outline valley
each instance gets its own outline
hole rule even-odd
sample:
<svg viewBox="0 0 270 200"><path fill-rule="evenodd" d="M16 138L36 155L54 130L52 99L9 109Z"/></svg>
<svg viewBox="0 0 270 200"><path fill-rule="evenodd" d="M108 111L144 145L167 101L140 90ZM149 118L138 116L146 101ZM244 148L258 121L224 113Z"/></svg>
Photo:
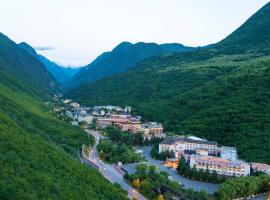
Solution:
<svg viewBox="0 0 270 200"><path fill-rule="evenodd" d="M3 3L3 11L0 19L5 19L0 34L0 200L7 200L84 199L95 200L219 200L270 199L270 21L270 1L261 7L256 3L257 12L252 11L254 5L249 2L241 5L235 2L229 5L233 12L221 17L226 4L212 4L190 3L192 12L186 2L175 1L165 4L158 1L148 7L152 3L135 1L134 5L140 5L137 10L126 5L126 1L110 3L89 1L71 2L57 2L50 5L50 0L36 4L30 0L21 5L19 1L9 6L9 1ZM228 22L234 17L240 20L236 23ZM209 37L219 38L222 32L224 39L215 40ZM229 34L228 29L229 24L235 30ZM209 28L211 23L215 24L216 30ZM205 40L215 42L206 44Z"/></svg>
<svg viewBox="0 0 270 200"><path fill-rule="evenodd" d="M220 199L224 198L223 189L224 185L238 179L252 177L253 179L260 178L264 181L268 178L262 174L267 173L270 171L270 165L252 162L248 163L238 159L236 147L217 146L216 142L204 140L200 138L192 136L182 136L168 135L160 129L163 125L157 126L148 126L147 129L137 128L150 123L140 122L141 116L131 116L132 108L128 106L124 108L109 105L107 106L82 107L77 103L70 100L61 100L60 106L64 109L53 109L60 110L60 115L67 115L74 127L79 125L85 129L86 133L95 137L95 145L87 150L82 149L82 154L86 164L98 169L109 181L120 184L123 188L127 190L131 198L137 195L138 199L145 199L138 191L143 193L148 198L153 199L154 197L144 192L144 186L137 188L137 190L132 189L127 183L132 184L134 180L129 183L129 177L132 177L141 166L155 167L158 172L166 174L168 181L173 181L174 184L178 184L179 189L172 194L166 192L160 193L167 199L171 195L176 197L180 196L186 198L188 191L192 191L193 195L203 195L200 193L205 193L211 195L207 198L213 198L212 194ZM171 149L167 157L162 161L153 158L153 149L156 143L159 147L157 152L161 153L165 153ZM138 155L143 156L145 160L127 159L128 156L136 156L131 154L134 150ZM207 166L206 175L202 170L206 167L199 164L204 161L209 159ZM114 155L113 152L117 149L120 144L122 149L118 154ZM189 171L184 172L180 171L187 165L190 166ZM259 189L253 192L260 195L264 190ZM137 131L142 134L141 138L136 136ZM207 150L207 154L199 153ZM109 145L105 145L106 141L109 141ZM167 143L167 141L176 141L172 143ZM257 177L257 172L262 175ZM125 148L121 145L128 145ZM188 176L184 173L191 173ZM121 128L119 130L113 126ZM131 148L128 151L127 147ZM182 145L186 146L181 148Z"/></svg>

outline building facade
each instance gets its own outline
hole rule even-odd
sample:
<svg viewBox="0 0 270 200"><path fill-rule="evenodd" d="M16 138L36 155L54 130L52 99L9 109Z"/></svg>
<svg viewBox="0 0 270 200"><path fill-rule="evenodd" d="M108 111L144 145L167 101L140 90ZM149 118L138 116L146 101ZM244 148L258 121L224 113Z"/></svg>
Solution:
<svg viewBox="0 0 270 200"><path fill-rule="evenodd" d="M239 177L240 176L246 176L250 175L250 165L247 163L243 161L239 160L235 160L235 161L224 159L219 157L207 156L196 155L192 155L190 158L190 168L195 167L197 171L198 170L204 170L204 171L208 169L210 173L215 171L216 173L220 175L231 176Z"/></svg>
<svg viewBox="0 0 270 200"><path fill-rule="evenodd" d="M159 144L159 153L163 152L164 151L171 151L175 152L175 157L179 157L179 154L182 154L182 152L187 151L195 151L198 149L205 149L207 150L209 154L216 154L218 149L217 144L217 142L211 141L199 140L195 140L188 138L180 136L176 136L172 137L168 137Z"/></svg>

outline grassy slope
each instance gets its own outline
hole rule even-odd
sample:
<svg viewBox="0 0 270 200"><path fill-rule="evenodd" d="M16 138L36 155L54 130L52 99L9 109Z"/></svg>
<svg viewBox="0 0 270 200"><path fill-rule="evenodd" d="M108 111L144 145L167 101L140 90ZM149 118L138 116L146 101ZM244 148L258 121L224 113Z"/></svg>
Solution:
<svg viewBox="0 0 270 200"><path fill-rule="evenodd" d="M91 143L79 128L75 128L55 118L46 112L47 108L42 103L27 95L25 93L15 92L0 84L0 163L1 167L0 174L0 198L3 199L125 199L124 195L115 187L106 180L95 170L84 166L72 156L76 154L76 149L83 143Z"/></svg>

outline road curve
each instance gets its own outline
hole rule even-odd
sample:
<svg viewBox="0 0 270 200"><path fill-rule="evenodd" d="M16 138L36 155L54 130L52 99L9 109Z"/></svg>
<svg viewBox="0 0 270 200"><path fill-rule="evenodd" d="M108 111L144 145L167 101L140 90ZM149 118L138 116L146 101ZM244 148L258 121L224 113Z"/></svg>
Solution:
<svg viewBox="0 0 270 200"><path fill-rule="evenodd" d="M206 190L209 194L213 194L218 191L219 185L219 184L210 183L206 182L188 179L180 175L174 170L170 169L160 163L162 162L151 157L151 148L153 148L149 146L143 148L143 154L148 161L148 164L156 165L161 171L165 171L176 181L182 184L183 184L184 188L192 188L197 191L199 191L202 189Z"/></svg>
<svg viewBox="0 0 270 200"><path fill-rule="evenodd" d="M103 162L99 159L98 152L96 148L98 143L100 142L98 141L104 137L97 131L85 129L86 134L90 134L95 137L95 143L87 159L99 167L99 170L101 174L111 182L120 184L122 188L128 191L128 197L131 199L136 198L139 200L147 200L146 198L134 189L128 184L126 182L123 177L123 174L113 165L107 164Z"/></svg>

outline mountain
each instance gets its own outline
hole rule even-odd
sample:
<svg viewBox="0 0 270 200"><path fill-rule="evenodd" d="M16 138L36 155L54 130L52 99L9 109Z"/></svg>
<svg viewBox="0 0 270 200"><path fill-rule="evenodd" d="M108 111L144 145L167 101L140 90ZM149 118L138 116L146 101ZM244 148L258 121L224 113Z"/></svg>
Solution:
<svg viewBox="0 0 270 200"><path fill-rule="evenodd" d="M270 149L270 74L270 40L269 36L270 28L270 3L268 3L239 28L222 41L205 48L194 51L156 57L144 60L128 71L90 84L86 84L67 93L68 97L87 105L130 105L134 107L135 111L146 119L158 121L163 123L167 131L171 131L177 134L188 133L211 140L215 140L224 145L236 146L241 158L246 160L270 163L269 153Z"/></svg>
<svg viewBox="0 0 270 200"><path fill-rule="evenodd" d="M256 13L245 23L239 28L226 38L215 46L220 51L224 53L234 54L239 53L263 53L265 52L269 54L270 50L270 28L269 30L270 24L269 18L270 8L269 3L263 7L260 11Z"/></svg>
<svg viewBox="0 0 270 200"><path fill-rule="evenodd" d="M51 96L58 91L58 85L51 75L41 63L32 55L23 49L0 32L0 161L1 165L0 172L0 199L6 200L11 199L17 200L26 199L32 200L39 199L93 199L97 200L102 199L127 199L125 193L117 187L111 184L97 171L81 164L77 158L77 153L82 144L93 144L93 138L88 138L80 128L73 127L69 124L59 119L51 113L53 106Z"/></svg>
<svg viewBox="0 0 270 200"><path fill-rule="evenodd" d="M78 68L64 67L59 65L54 62L51 61L44 56L42 55L37 54L37 53L33 47L28 44L24 42L23 42L19 44L19 46L34 57L41 62L52 75L59 83L62 83L70 78L80 70L82 68Z"/></svg>
<svg viewBox="0 0 270 200"><path fill-rule="evenodd" d="M18 44L19 46L20 47L27 52L37 59L39 59L39 57L37 53L33 47L28 44L24 42L22 42Z"/></svg>
<svg viewBox="0 0 270 200"><path fill-rule="evenodd" d="M44 65L47 69L54 77L57 80L61 83L62 83L74 76L77 72L79 72L81 68L79 67L75 68L69 67L64 67L59 65L54 62L51 61L42 55L38 55L39 57L39 59Z"/></svg>
<svg viewBox="0 0 270 200"><path fill-rule="evenodd" d="M180 44L164 44L160 45L153 43L145 43L141 42L134 44L127 42L122 42L117 46L110 52L106 52L101 55L95 60L90 64L84 68L73 77L64 83L64 87L68 89L73 88L83 83L87 82L91 82L122 72L126 71L131 68L137 63L142 60L150 57L159 55L177 52L191 51L197 48L187 47Z"/></svg>
<svg viewBox="0 0 270 200"><path fill-rule="evenodd" d="M15 43L5 36L4 34L0 33L0 66L1 66L0 70L1 76L0 83L6 84L12 86L16 90L20 90L30 94L35 95L40 97L44 94L51 94L55 92L58 88L58 84L46 69L43 64L38 61L35 57L22 49Z"/></svg>

